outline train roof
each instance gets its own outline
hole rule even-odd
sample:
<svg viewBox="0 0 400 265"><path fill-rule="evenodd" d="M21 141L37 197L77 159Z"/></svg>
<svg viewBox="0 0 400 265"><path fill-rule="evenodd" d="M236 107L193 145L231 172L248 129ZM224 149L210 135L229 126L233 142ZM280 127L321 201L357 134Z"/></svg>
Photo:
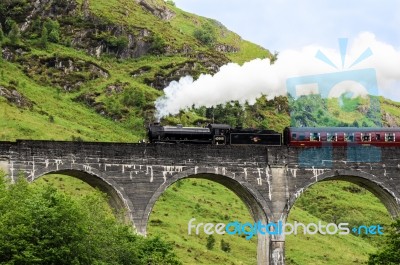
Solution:
<svg viewBox="0 0 400 265"><path fill-rule="evenodd" d="M292 132L296 131L297 132L318 132L322 131L327 132L400 132L400 127L288 127Z"/></svg>
<svg viewBox="0 0 400 265"><path fill-rule="evenodd" d="M209 124L208 127L214 129L231 129L231 126L227 124Z"/></svg>
<svg viewBox="0 0 400 265"><path fill-rule="evenodd" d="M179 131L180 132L195 132L210 133L210 129L209 128L195 127L191 127L173 126L163 126L162 129L162 131L167 132L175 132Z"/></svg>

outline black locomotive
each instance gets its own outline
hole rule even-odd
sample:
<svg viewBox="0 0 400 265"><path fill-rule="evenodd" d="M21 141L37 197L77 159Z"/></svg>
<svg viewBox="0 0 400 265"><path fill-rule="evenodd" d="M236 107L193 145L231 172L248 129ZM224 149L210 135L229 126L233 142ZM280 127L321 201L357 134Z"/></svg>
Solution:
<svg viewBox="0 0 400 265"><path fill-rule="evenodd" d="M148 129L148 135L149 141L153 143L157 142L168 143L186 143L224 145L257 145L276 146L280 146L282 142L282 134L272 130L248 129L232 128L231 126L224 124L210 124L206 127L183 127L182 125L172 126L162 126L156 123L157 124L151 124Z"/></svg>

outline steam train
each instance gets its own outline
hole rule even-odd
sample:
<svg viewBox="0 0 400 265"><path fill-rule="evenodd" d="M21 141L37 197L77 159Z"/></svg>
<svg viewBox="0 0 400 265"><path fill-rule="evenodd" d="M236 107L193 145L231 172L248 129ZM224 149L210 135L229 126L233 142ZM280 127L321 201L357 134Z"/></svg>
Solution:
<svg viewBox="0 0 400 265"><path fill-rule="evenodd" d="M148 138L151 143L187 143L202 144L225 145L250 145L279 146L283 145L292 146L307 147L312 146L316 147L321 146L330 146L334 147L339 146L363 145L384 146L400 146L400 128L368 128L346 127L286 127L282 133L271 130L234 128L225 124L210 124L206 127L183 127L182 125L172 126L162 126L159 124L151 124L148 128Z"/></svg>

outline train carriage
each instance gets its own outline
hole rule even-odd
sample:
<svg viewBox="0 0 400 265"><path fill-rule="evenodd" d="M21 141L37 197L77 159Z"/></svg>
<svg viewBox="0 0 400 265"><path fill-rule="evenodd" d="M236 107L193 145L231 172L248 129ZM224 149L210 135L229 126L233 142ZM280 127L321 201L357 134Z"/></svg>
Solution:
<svg viewBox="0 0 400 265"><path fill-rule="evenodd" d="M387 146L400 146L400 128L377 128L337 127L301 127L297 128L293 127L287 127L284 131L284 144L291 146L337 146L360 145Z"/></svg>

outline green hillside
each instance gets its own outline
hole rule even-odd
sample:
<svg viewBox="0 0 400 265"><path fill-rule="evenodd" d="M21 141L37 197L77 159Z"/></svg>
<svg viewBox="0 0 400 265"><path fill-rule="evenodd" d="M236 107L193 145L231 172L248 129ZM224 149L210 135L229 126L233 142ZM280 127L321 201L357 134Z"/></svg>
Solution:
<svg viewBox="0 0 400 265"><path fill-rule="evenodd" d="M228 62L242 63L255 58L278 59L266 49L244 40L217 21L188 13L175 7L172 1L152 0L135 1L117 0L45 0L36 5L30 0L8 0L0 2L0 127L0 141L13 141L17 139L31 139L89 141L135 142L145 138L145 125L154 119L154 102L162 93L162 89L171 81L186 75L197 77L202 73L216 73L220 67ZM256 238L248 241L241 237L216 237L214 249L206 250L206 235L190 236L186 234L187 222L192 216L203 222L225 222L235 218L243 222L252 220L244 204L227 189L215 183L202 180L185 180L172 185L157 203L150 217L149 234L159 234L173 242L180 259L186 264L256 264ZM368 114L368 101L350 101L346 110L331 102L328 108L321 108L321 99L303 98L296 104L290 104L286 96L269 100L263 95L252 105L234 102L209 108L193 109L167 118L162 122L173 124L194 124L212 121L245 127L270 128L280 131L291 122L289 114L293 109L303 111L301 104L310 106L297 120L303 125L314 125L323 122L334 126L353 123L356 118L358 125L374 125L377 117ZM313 186L298 202L290 214L289 220L297 220L305 223L321 219L331 223L333 216L352 223L389 223L388 214L380 202L368 192L346 183L327 182ZM315 237L291 236L287 237L287 259L289 264L360 264L367 259L367 254L375 250L380 241L375 238L350 236L329 238L317 234ZM78 196L91 191L83 182L62 176L48 176L39 181L50 182L69 193ZM378 97L384 126L400 125L400 103ZM230 251L220 249L221 239L229 243ZM179 216L174 214L179 207Z"/></svg>
<svg viewBox="0 0 400 265"><path fill-rule="evenodd" d="M169 82L187 74L197 76L201 73L215 73L220 66L230 61L242 62L255 58L271 57L269 51L246 41L216 21L190 14L162 1L144 1L140 2L116 0L106 1L53 1L36 7L28 1L13 0L0 3L0 21L4 34L1 41L3 59L0 62L0 123L6 129L1 131L0 140L14 140L18 138L66 140L115 141L134 142L144 137L144 125L154 119L154 101ZM16 30L12 31L13 25L17 25Z"/></svg>

